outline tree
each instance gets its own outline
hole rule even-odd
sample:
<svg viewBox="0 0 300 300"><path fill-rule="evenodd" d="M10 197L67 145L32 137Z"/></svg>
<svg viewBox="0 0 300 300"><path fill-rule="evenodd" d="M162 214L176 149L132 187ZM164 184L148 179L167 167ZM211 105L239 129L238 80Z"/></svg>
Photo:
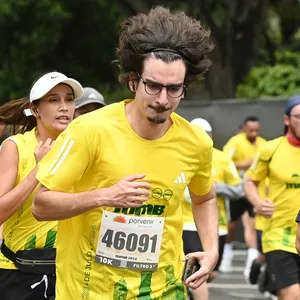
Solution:
<svg viewBox="0 0 300 300"><path fill-rule="evenodd" d="M70 19L70 14L58 2L53 4L51 0L33 1L16 0L14 1L5 0L0 2L0 38L1 42L0 51L1 58L0 65L0 87L1 102L5 102L9 99L19 95L19 88L23 93L26 86L27 93L34 77L36 77L38 70L43 69L43 62L54 49L61 36L60 34L62 26Z"/></svg>
<svg viewBox="0 0 300 300"><path fill-rule="evenodd" d="M300 64L300 53L287 50L280 50L275 53L276 64L272 65L253 67L242 83L237 87L236 94L238 98L268 99L276 97L287 97L296 94L300 94L300 76L299 72Z"/></svg>
<svg viewBox="0 0 300 300"><path fill-rule="evenodd" d="M300 76L299 74L300 60L300 3L296 0L277 0L275 1L270 1L270 5L268 11L268 25L265 33L266 37L266 56L259 59L255 67L251 69L243 81L236 89L236 96L240 98L256 98L285 97L300 93Z"/></svg>
<svg viewBox="0 0 300 300"><path fill-rule="evenodd" d="M200 20L210 28L215 45L215 49L212 54L213 64L205 79L206 87L210 94L211 98L234 98L236 93L236 89L242 82L252 67L262 64L268 64L272 65L276 64L278 51L282 46L291 48L290 42L291 42L300 25L300 5L298 0L187 0L183 3L182 1L135 0L119 0L118 3L125 13L132 14L149 10L152 6L159 5L164 5L173 9L181 9ZM278 24L280 24L279 29L274 37L274 30L270 30L273 25L271 24L274 20L274 14L276 14ZM286 71L291 68L290 64L285 70ZM263 70L260 74L264 74Z"/></svg>
<svg viewBox="0 0 300 300"><path fill-rule="evenodd" d="M60 71L78 80L85 86L91 86L96 88L104 94L109 102L118 100L109 98L108 94L113 95L119 92L123 95L123 91L117 81L117 68L112 62L116 57L115 53L118 37L118 26L123 17L112 1L100 0L67 0L63 1L55 0L41 0L37 1L31 0L2 0L0 4L0 53L1 57L0 66L0 98L2 103L14 98L28 95L33 80L45 72L53 70ZM117 92L112 93L113 89Z"/></svg>
<svg viewBox="0 0 300 300"><path fill-rule="evenodd" d="M213 64L210 70L206 76L206 86L212 98L225 98L234 97L236 86L240 83L251 67L256 50L261 40L264 27L264 18L267 6L267 1L233 0L187 0L184 5L181 1L165 1L145 0L139 1L123 0L119 0L118 4L126 12L131 14L140 11L147 11L151 7L155 5L162 4L174 9L178 8L183 9L189 14L200 20L208 26L212 32L212 36L216 46L212 56Z"/></svg>
<svg viewBox="0 0 300 300"><path fill-rule="evenodd" d="M294 51L299 49L300 39L294 39L300 24L300 5L297 0L172 0L117 0L116 2L107 0L38 0L1 0L0 5L0 103L28 94L33 80L47 71L57 70L77 79L85 86L92 86L102 92L108 102L114 102L130 95L126 88L122 87L117 80L118 68L112 62L116 57L115 51L117 47L119 24L125 17L141 12L146 12L154 5L164 5L173 9L182 10L202 21L211 31L216 47L212 54L213 64L211 70L206 74L204 84L208 93L200 89L202 97L221 98L230 98L235 96L236 88L244 79L253 66L275 66L278 62L277 57L281 50ZM198 89L195 97L200 98ZM275 30L271 29L276 22ZM190 92L188 98L193 98Z"/></svg>

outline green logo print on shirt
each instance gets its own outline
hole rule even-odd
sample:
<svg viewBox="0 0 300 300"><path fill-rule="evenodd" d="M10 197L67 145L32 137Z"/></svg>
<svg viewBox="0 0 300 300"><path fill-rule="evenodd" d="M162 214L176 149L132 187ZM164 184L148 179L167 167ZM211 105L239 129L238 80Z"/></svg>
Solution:
<svg viewBox="0 0 300 300"><path fill-rule="evenodd" d="M186 300L186 293L185 288L182 282L176 282L174 271L174 265L170 265L165 268L166 276L166 290L164 290L160 299L165 300L171 299L178 300ZM156 300L159 298L151 298L150 294L152 290L151 288L152 272L141 272L141 281L139 289L139 294L137 297L138 300ZM121 279L116 283L114 287L114 291L113 300L126 300L128 291L127 288L127 283L125 279Z"/></svg>
<svg viewBox="0 0 300 300"><path fill-rule="evenodd" d="M49 230L47 233L46 239L45 243L44 248L53 248L56 239L57 231L55 230ZM37 237L36 239L36 234L34 234L28 238L24 246L24 250L26 250L36 248L36 243Z"/></svg>

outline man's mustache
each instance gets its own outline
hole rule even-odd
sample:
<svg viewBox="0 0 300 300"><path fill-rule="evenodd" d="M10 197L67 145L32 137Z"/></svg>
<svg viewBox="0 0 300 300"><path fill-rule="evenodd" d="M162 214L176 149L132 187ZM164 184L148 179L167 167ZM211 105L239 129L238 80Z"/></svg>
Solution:
<svg viewBox="0 0 300 300"><path fill-rule="evenodd" d="M150 107L156 111L157 112L164 112L170 110L170 107L162 106L164 105L159 105L155 106L149 105L149 107Z"/></svg>

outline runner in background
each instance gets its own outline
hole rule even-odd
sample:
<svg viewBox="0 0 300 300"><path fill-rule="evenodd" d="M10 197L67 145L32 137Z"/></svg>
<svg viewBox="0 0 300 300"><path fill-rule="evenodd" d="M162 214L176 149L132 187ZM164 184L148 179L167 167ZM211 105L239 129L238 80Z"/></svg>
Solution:
<svg viewBox="0 0 300 300"><path fill-rule="evenodd" d="M91 112L97 109L104 107L106 104L104 100L104 98L96 89L89 87L84 87L83 90L84 91L82 97L76 101L76 108L74 118L75 118L86 113Z"/></svg>
<svg viewBox="0 0 300 300"><path fill-rule="evenodd" d="M0 123L11 126L12 135L3 142L0 153L0 224L3 224L3 234L4 240L1 246L0 261L0 290L1 300L13 300L54 299L55 291L55 243L56 238L57 222L37 222L32 215L31 208L32 202L38 183L35 177L37 170L37 164L50 149L54 140L66 128L73 118L75 107L74 98L82 96L82 87L77 81L57 72L52 72L44 75L37 80L31 89L29 97L11 101L0 107Z"/></svg>
<svg viewBox="0 0 300 300"><path fill-rule="evenodd" d="M219 214L219 260L214 270L211 274L209 280L210 281L214 280L217 276L218 269L221 262L228 229L227 213L226 213L229 200L235 201L244 194L243 187L237 170L232 160L223 152L213 147L212 172L213 180L216 186L218 210ZM192 213L192 206L191 208L192 201L188 189L185 190L185 198L186 202L184 202L183 207L184 228L183 235L184 250L185 254L192 252L203 251ZM205 300L209 299L209 293L207 284L206 283L196 290L191 290L192 300ZM213 133L211 126L207 120L201 118L197 118L190 121L193 125L198 126L204 129L208 135L212 137Z"/></svg>
<svg viewBox="0 0 300 300"><path fill-rule="evenodd" d="M259 254L257 258L253 260L251 267L249 276L249 280L252 285L257 284L259 276L261 272L262 267L265 263L265 258L263 254L262 247L262 237L264 226L266 219L264 215L258 210L255 210L255 225L257 240L257 248L259 252ZM267 199L268 197L269 185L269 180L267 177L264 181L259 184L258 189L259 194L261 199ZM249 169L245 174L245 178L246 178L249 171Z"/></svg>
<svg viewBox="0 0 300 300"><path fill-rule="evenodd" d="M232 243L234 240L235 234L239 219L242 217L242 220L244 228L244 235L245 241L248 247L248 253L244 271L245 278L248 282L251 266L253 261L258 255L256 236L256 232L254 222L254 214L252 206L244 196L238 201L230 202L230 215L229 228L227 237L227 241L225 245L223 259L220 268L220 272L232 272L232 262L233 256ZM262 147L265 142L265 140L259 136L260 130L260 123L257 117L250 116L245 119L244 123L243 132L240 133L234 136L228 141L224 147L224 152L228 154L232 158L241 177L241 179L248 168L249 168L254 158L257 151Z"/></svg>
<svg viewBox="0 0 300 300"><path fill-rule="evenodd" d="M249 282L253 285L258 285L258 290L267 297L271 294L275 295L276 293L274 285L269 277L266 261L262 248L262 237L265 224L267 220L264 214L264 212L259 210L260 209L255 209L255 226L257 238L257 247L259 254L257 258L253 260L250 271L249 278ZM274 205L268 200L269 188L269 178L267 177L264 181L260 182L258 186L258 192L261 199L266 199L266 203L268 204L270 208L274 209ZM243 177L247 178L251 172L251 170L249 168Z"/></svg>
<svg viewBox="0 0 300 300"><path fill-rule="evenodd" d="M280 300L300 300L300 259L295 246L296 242L297 226L295 222L295 214L299 210L300 186L300 96L295 96L288 99L284 118L284 122L286 129L286 135L266 143L262 149L260 150L247 175L245 182L245 190L248 198L254 206L256 210L267 218L263 232L262 240L263 250L266 259L269 275L276 288L276 293ZM267 176L269 179L269 190L268 199L261 199L259 195L257 186L259 182L263 182Z"/></svg>

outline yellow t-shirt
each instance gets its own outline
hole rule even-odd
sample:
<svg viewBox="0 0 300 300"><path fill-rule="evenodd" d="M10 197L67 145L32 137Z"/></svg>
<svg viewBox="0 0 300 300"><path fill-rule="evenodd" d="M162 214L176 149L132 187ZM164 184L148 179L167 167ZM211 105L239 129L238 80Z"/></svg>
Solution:
<svg viewBox="0 0 300 300"><path fill-rule="evenodd" d="M183 193L187 185L197 195L207 194L212 188L211 170L212 142L204 130L192 127L190 123L175 113L171 115L172 125L163 137L157 140L145 140L134 132L127 121L125 110L126 101L114 104L75 119L59 137L51 150L40 163L37 177L42 184L51 190L74 193L101 188L110 187L126 176L134 174L146 174L145 180L151 184L151 197L140 209L101 207L72 218L58 222L57 255L57 277L56 300L77 299L186 299L186 291L181 279L183 265L182 222L182 205Z"/></svg>
<svg viewBox="0 0 300 300"><path fill-rule="evenodd" d="M264 253L276 250L281 250L294 253L297 253L295 246L297 225L294 221L295 213L299 208L300 190L300 149L289 144L285 137L281 137L274 140L267 142L258 154L251 167L248 174L253 181L262 182L267 176L269 179L269 191L268 198L273 201L275 207L275 211L272 217L265 220L262 240L263 250Z"/></svg>
<svg viewBox="0 0 300 300"><path fill-rule="evenodd" d="M219 183L223 183L234 186L240 184L241 181L239 175L235 166L232 160L224 152L217 149L213 147L212 172L212 177L214 182ZM217 200L219 216L219 235L224 235L228 233L228 222L226 206L225 200L222 196L217 196ZM188 201L184 201L183 210L184 230L196 230L190 203ZM187 197L188 195L184 196Z"/></svg>
<svg viewBox="0 0 300 300"><path fill-rule="evenodd" d="M14 252L20 250L24 250L32 248L52 248L55 243L57 227L57 222L38 222L33 216L31 210L32 202L36 189L28 198L14 215L7 220L3 225L3 235L6 246ZM12 136L7 139L13 141L16 145L18 149L18 172L15 184L15 187L26 178L36 165L36 162L34 154L35 149L38 144L35 133L35 128L33 130L25 133ZM9 260L0 252L0 268L7 269L16 269L13 263Z"/></svg>
<svg viewBox="0 0 300 300"><path fill-rule="evenodd" d="M261 137L257 136L255 144L252 144L247 138L245 133L240 133L230 138L228 142L225 145L223 149L225 153L227 153L234 162L235 163L239 163L245 161L245 160L254 159L256 152L260 150L263 145L265 144L266 140ZM244 172L243 170L239 170L242 174L241 173L242 176Z"/></svg>
<svg viewBox="0 0 300 300"><path fill-rule="evenodd" d="M258 186L258 192L261 199L263 200L267 198L268 198L269 182L268 176L264 181L260 182ZM261 231L263 231L266 219L265 217L261 215L255 214L255 229ZM246 172L246 178L248 173L249 172Z"/></svg>

